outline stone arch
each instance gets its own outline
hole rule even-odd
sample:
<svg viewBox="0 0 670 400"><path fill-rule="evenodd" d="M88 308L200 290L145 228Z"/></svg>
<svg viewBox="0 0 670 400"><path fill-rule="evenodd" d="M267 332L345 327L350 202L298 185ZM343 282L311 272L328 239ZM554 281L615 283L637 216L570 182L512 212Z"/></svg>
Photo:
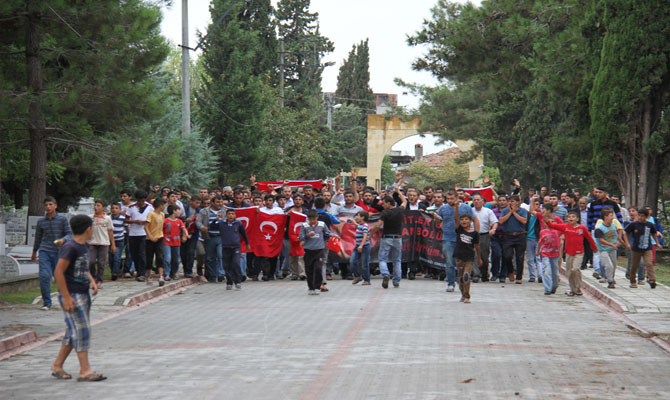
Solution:
<svg viewBox="0 0 670 400"><path fill-rule="evenodd" d="M367 165L365 171L359 171L359 175L366 175L368 184L379 190L381 186L381 168L384 157L392 147L396 143L403 139L424 133L417 131L421 123L419 117L405 121L397 117L388 119L383 115L373 114L368 116L367 141ZM470 186L476 184L477 179L482 173L482 168L483 160L480 156L468 162ZM468 140L466 141L456 141L455 144L464 151L468 150L474 145L473 141Z"/></svg>

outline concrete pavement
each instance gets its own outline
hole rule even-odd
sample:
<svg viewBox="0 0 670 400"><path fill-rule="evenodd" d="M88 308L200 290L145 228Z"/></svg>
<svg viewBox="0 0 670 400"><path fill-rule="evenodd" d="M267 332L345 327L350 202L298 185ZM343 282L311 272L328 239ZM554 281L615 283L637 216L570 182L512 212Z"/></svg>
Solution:
<svg viewBox="0 0 670 400"><path fill-rule="evenodd" d="M34 331L37 339L42 338L63 330L63 316L58 299L58 292L52 292L52 309L48 311L39 310L42 304L41 297L36 298L32 305L18 304L5 304L0 307L0 342L7 338L23 333ZM178 290L185 286L199 282L198 277L194 280L188 279L181 279L177 281L169 282L160 289L156 281L151 285L128 279L113 281L106 281L96 296L92 296L92 314L99 316L109 314L121 310L126 306L133 305L173 290ZM51 285L52 291L56 289L55 283Z"/></svg>
<svg viewBox="0 0 670 400"><path fill-rule="evenodd" d="M587 290L598 297L612 308L622 313L622 318L629 321L644 335L650 338L663 347L670 350L670 287L658 283L656 288L652 289L648 284L639 284L637 288L630 288L628 280L625 276L625 268L619 266L615 274L616 288L612 289L607 288L607 283L601 283L592 276L593 270L582 270L584 283L588 285Z"/></svg>
<svg viewBox="0 0 670 400"><path fill-rule="evenodd" d="M484 282L472 286L472 304L459 303L459 293L444 293L445 283L429 280L401 281L401 289L381 289L379 279L373 279L373 286L365 287L338 280L329 283L332 292L308 297L305 282L246 282L241 291L226 291L222 284L205 284L94 325L90 359L94 368L110 377L103 383L58 382L48 372L60 345L53 341L0 363L0 385L6 398L46 398L63 397L109 399L199 398L212 399L441 399L454 395L489 399L528 398L590 398L643 399L669 398L670 357L666 352L584 297L544 296L541 284L505 285ZM73 357L66 364L66 370L75 374L79 367ZM558 293L566 291L563 283Z"/></svg>

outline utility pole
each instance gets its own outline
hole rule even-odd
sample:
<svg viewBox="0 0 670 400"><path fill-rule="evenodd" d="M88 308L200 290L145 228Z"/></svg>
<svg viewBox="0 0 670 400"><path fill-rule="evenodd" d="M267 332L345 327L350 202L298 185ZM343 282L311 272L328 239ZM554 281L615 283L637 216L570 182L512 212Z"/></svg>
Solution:
<svg viewBox="0 0 670 400"><path fill-rule="evenodd" d="M188 17L188 0L182 0L182 66L181 70L182 86L182 138L190 135L191 124L190 119L190 67L189 42Z"/></svg>
<svg viewBox="0 0 670 400"><path fill-rule="evenodd" d="M280 107L284 108L284 50L285 52L284 45L284 39L280 39L280 83L279 81L280 87Z"/></svg>
<svg viewBox="0 0 670 400"><path fill-rule="evenodd" d="M330 130L332 130L332 117L333 103L333 99L332 94L328 93L323 97L325 97L325 101L327 110L327 125Z"/></svg>

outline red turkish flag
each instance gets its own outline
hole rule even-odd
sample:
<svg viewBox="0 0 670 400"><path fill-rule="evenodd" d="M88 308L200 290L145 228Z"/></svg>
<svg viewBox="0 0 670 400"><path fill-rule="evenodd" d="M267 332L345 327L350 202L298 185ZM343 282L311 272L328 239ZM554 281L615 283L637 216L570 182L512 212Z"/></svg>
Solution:
<svg viewBox="0 0 670 400"><path fill-rule="evenodd" d="M307 219L305 214L299 213L292 210L289 215L290 216L289 220L290 225L287 227L290 244L290 256L300 256L305 254L304 250L299 241L299 234L303 224Z"/></svg>
<svg viewBox="0 0 670 400"><path fill-rule="evenodd" d="M255 255L261 257L275 257L281 253L286 223L286 215L282 214L268 214L260 211L257 215L257 225L253 228L252 239L254 243L253 250Z"/></svg>
<svg viewBox="0 0 670 400"><path fill-rule="evenodd" d="M306 180L304 181L289 181L285 184L283 181L265 182L256 182L256 185L259 191L270 191L269 185L272 185L275 190L285 185L292 187L303 187L309 184L315 189L323 189L323 183L319 180Z"/></svg>
<svg viewBox="0 0 670 400"><path fill-rule="evenodd" d="M488 187L478 188L466 188L462 189L468 194L468 197L471 197L473 193L478 193L482 195L482 197L487 201L485 202L490 202L494 199L492 186L486 186Z"/></svg>
<svg viewBox="0 0 670 400"><path fill-rule="evenodd" d="M251 252L253 252L253 247L254 243L253 234L258 229L255 229L258 224L257 219L258 207L247 207L245 208L233 208L236 212L236 219L240 221L244 227L252 249ZM242 252L246 253L248 252L242 239L241 244L242 244L241 248Z"/></svg>

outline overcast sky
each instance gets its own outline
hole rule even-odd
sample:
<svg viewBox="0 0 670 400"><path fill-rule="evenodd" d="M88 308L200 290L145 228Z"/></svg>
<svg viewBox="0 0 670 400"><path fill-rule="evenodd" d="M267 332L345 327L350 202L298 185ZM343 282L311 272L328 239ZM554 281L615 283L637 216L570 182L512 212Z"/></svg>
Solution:
<svg viewBox="0 0 670 400"><path fill-rule="evenodd" d="M354 44L369 37L370 43L370 85L375 93L397 93L399 105L416 108L421 100L409 94L404 88L395 85L394 79L399 77L406 81L435 86L436 81L429 73L413 71L411 67L412 62L423 53L425 49L408 47L406 36L421 29L423 20L430 17L430 10L438 0L311 0L311 11L319 13L321 33L335 43L335 51L325 56L323 62L334 61L336 65L326 68L323 74L322 87L324 91L331 92L336 90L338 69ZM209 11L209 0L189 0L189 18L190 46L194 47L197 42L196 31L204 31L211 22ZM164 10L164 19L162 25L163 34L176 44L181 44L181 0L175 0L172 8ZM393 147L411 155L415 143L423 143L425 155L444 148L444 146L434 146L434 138L407 138ZM474 0L474 4L479 4L481 0ZM274 6L278 0L272 0Z"/></svg>

